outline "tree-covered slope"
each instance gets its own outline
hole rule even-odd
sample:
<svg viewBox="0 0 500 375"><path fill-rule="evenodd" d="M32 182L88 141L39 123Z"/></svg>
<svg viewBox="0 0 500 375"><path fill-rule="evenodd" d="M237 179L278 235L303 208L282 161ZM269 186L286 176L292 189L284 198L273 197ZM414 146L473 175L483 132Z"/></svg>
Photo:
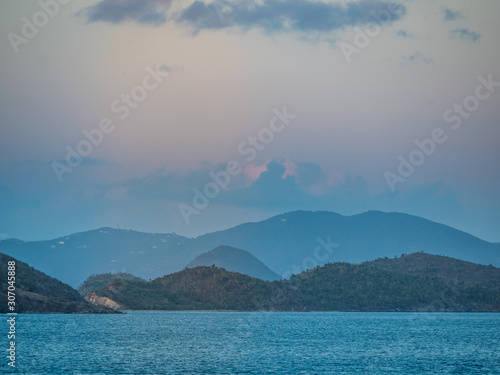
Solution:
<svg viewBox="0 0 500 375"><path fill-rule="evenodd" d="M204 267L200 266L162 277L149 282L136 282L119 279L114 279L101 290L96 291L97 297L105 297L118 303L126 309L137 310L255 310L257 306L263 305L270 300L273 291L276 287L267 282L245 275L231 272L215 267Z"/></svg>
<svg viewBox="0 0 500 375"><path fill-rule="evenodd" d="M366 263L382 269L407 273L412 275L429 276L434 276L455 281L481 285L486 287L495 288L500 290L500 269L492 266L485 266L449 257L437 255L427 254L423 252L419 252L392 259L382 258Z"/></svg>
<svg viewBox="0 0 500 375"><path fill-rule="evenodd" d="M330 311L334 310L345 311L500 311L500 291L475 284L456 282L433 276L420 276L389 270L384 270L374 266L365 264L359 265L344 263L334 263L325 265L293 277L284 283L298 292L293 304L296 309L322 311Z"/></svg>
<svg viewBox="0 0 500 375"><path fill-rule="evenodd" d="M335 263L316 268L292 277L288 280L268 282L215 267L199 267L188 269L147 282L137 282L122 280L114 280L102 289L95 292L95 297L104 297L127 309L190 310L261 310L284 311L500 311L500 290L480 284L469 276L468 281L423 274L417 275L402 271L398 264L393 260L396 264L395 269L384 269L373 264L363 264Z"/></svg>
<svg viewBox="0 0 500 375"><path fill-rule="evenodd" d="M145 280L133 275L126 273L103 273L105 274L94 275L90 276L79 286L77 290L82 296L86 296L92 292L104 288L108 284L114 280L122 280L140 282L145 282Z"/></svg>
<svg viewBox="0 0 500 375"><path fill-rule="evenodd" d="M8 283L7 279L9 262L15 262L15 312L20 313L25 313L29 312L36 313L109 313L114 311L103 307L90 304L74 289L58 280L51 277L31 267L27 264L19 261L9 256L0 253L0 312L5 313L9 312L7 303Z"/></svg>

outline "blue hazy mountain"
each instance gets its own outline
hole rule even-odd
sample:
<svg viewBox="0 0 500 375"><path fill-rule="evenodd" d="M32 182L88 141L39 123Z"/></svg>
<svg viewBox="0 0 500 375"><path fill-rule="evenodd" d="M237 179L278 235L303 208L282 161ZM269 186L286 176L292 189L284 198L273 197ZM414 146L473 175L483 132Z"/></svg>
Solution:
<svg viewBox="0 0 500 375"><path fill-rule="evenodd" d="M247 251L227 246L220 246L210 251L202 254L191 261L187 266L189 268L193 268L199 266L205 266L209 267L213 265L231 272L235 272L247 275L263 280L272 281L280 279L282 277L272 271L263 263Z"/></svg>
<svg viewBox="0 0 500 375"><path fill-rule="evenodd" d="M49 275L65 282L76 288L91 275L107 273L127 272L147 279L168 273L170 269L180 271L194 255L185 260L179 253L180 246L187 238L173 234L152 234L133 231L107 228L100 229L77 233L52 240L42 241L24 242L10 239L0 242L0 251L26 262Z"/></svg>
<svg viewBox="0 0 500 375"><path fill-rule="evenodd" d="M271 269L281 275L291 272L298 273L317 264L321 265L329 262L342 261L353 263L358 263L379 258L398 256L402 254L423 251L427 253L446 256L481 264L500 266L500 244L489 243L459 230L415 216L398 213L387 213L372 211L352 216L345 216L330 212L311 212L297 211L276 216L260 222L243 224L230 229L201 236L188 242L190 249L208 250L222 243L231 246L245 249L258 258Z"/></svg>
<svg viewBox="0 0 500 375"><path fill-rule="evenodd" d="M15 257L50 275L76 287L92 274L127 272L147 280L182 270L196 257L219 246L224 245L246 250L278 275L297 273L317 265L340 261L355 263L386 257L391 258L402 254L423 251L427 253L447 256L480 264L500 266L500 244L488 242L456 229L418 217L406 214L372 211L357 215L345 216L330 212L311 212L297 211L276 216L260 222L242 224L229 229L208 234L192 239L173 234L150 234L133 231L107 228L78 233L52 240L27 242L11 239L0 242L0 251Z"/></svg>

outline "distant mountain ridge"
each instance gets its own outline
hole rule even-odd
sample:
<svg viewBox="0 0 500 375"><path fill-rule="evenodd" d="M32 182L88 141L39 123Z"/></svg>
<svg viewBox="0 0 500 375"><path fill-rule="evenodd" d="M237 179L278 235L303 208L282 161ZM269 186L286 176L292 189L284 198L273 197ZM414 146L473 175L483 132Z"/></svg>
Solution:
<svg viewBox="0 0 500 375"><path fill-rule="evenodd" d="M193 268L199 266L210 266L215 265L216 267L223 268L228 271L244 274L256 278L267 281L279 280L281 277L272 271L259 260L248 252L244 250L239 249L228 246L220 246L206 253L201 254L190 262L187 266L187 268Z"/></svg>
<svg viewBox="0 0 500 375"><path fill-rule="evenodd" d="M168 266L173 269L180 270L188 263L176 254L180 251L179 247L187 238L173 234L152 234L126 230L114 229L106 227L90 231L77 233L51 240L43 241L25 242L14 239L5 240L0 242L0 251L18 258L51 275L67 283L76 288L90 275L108 273L127 272L146 279L154 278L165 273L163 266L168 257Z"/></svg>
<svg viewBox="0 0 500 375"><path fill-rule="evenodd" d="M119 279L113 280L103 288L92 293L93 302L99 303L101 298L124 309L139 310L202 310L277 311L489 311L500 312L500 289L486 286L497 285L500 278L500 268L476 265L461 261L427 254L410 254L402 262L398 259L372 261L357 265L338 262L315 268L294 276L287 280L268 282L212 266L191 268L147 282L136 282ZM457 266L467 274L453 274ZM434 270L435 264L440 264L439 270ZM430 270L431 274L425 274L424 269Z"/></svg>
<svg viewBox="0 0 500 375"><path fill-rule="evenodd" d="M242 224L229 229L208 234L191 239L174 234L150 234L133 231L107 228L78 233L48 241L25 242L11 239L0 242L0 251L13 256L75 287L79 285L91 274L124 272L133 274L147 280L182 270L196 257L221 245L243 249L258 259L273 272L279 275L290 275L318 265L338 261L359 263L374 259L421 251L433 254L439 254L480 264L500 266L500 244L487 242L453 228L411 215L373 211L351 216L346 216L324 211L315 212L297 211L276 216L260 222ZM336 243L337 247L328 247Z"/></svg>
<svg viewBox="0 0 500 375"><path fill-rule="evenodd" d="M354 263L385 257L393 257L401 254L422 251L433 254L447 256L481 264L500 266L500 244L489 243L459 230L418 217L399 213L385 213L377 211L370 211L359 215L345 216L330 212L313 212L298 211L276 216L258 223L246 223L224 231L206 234L188 242L191 248L209 248L223 240L225 244L247 250L274 271L280 274L286 273L293 266L305 269L304 265L311 267L316 263L320 265L328 262L343 261ZM324 252L319 252L321 256L314 256L320 240L327 243L329 239L340 246L328 255Z"/></svg>

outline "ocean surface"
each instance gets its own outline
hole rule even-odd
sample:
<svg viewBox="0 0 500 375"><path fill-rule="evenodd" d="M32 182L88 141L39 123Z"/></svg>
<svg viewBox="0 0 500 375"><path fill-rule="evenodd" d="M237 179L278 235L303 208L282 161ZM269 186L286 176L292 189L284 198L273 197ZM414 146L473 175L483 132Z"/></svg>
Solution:
<svg viewBox="0 0 500 375"><path fill-rule="evenodd" d="M275 313L201 312L131 312L124 315L18 315L16 329L17 367L13 372L7 365L6 355L2 355L1 373L37 374L260 374L500 374L500 314L444 313ZM1 341L7 350L7 318L4 314L0 327L3 337Z"/></svg>

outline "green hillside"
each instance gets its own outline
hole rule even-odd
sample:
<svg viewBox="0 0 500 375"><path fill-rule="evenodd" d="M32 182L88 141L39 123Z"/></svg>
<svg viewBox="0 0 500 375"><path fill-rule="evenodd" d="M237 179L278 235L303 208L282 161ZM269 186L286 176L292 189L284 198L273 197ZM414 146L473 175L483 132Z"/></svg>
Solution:
<svg viewBox="0 0 500 375"><path fill-rule="evenodd" d="M0 313L5 313L9 312L7 302L8 280L7 281L8 269L8 262L15 261L15 297L16 307L15 312L22 313L112 313L112 310L101 306L95 306L85 301L81 295L74 289L58 280L48 276L24 263L4 254L0 253L0 296Z"/></svg>
<svg viewBox="0 0 500 375"><path fill-rule="evenodd" d="M475 269L477 280L472 276L467 277L467 281L422 274L417 275L404 271L398 260L391 260L382 268L374 264L381 261L357 265L346 263L333 263L307 271L283 281L267 282L241 274L231 272L215 267L198 267L162 277L149 282L138 282L122 280L113 280L101 290L96 291L96 296L103 297L117 303L125 309L138 310L238 310L253 311L257 310L284 311L500 311L500 289L485 286L485 280L475 264L465 262L463 271L467 272L468 268ZM415 257L415 264L408 269L417 268L420 257ZM430 263L434 260L432 255L424 254ZM485 272L489 272L488 266L478 266ZM444 270L449 276L453 270ZM390 262L396 265L390 270ZM491 280L491 286L499 280ZM411 265L411 257L407 264Z"/></svg>
<svg viewBox="0 0 500 375"><path fill-rule="evenodd" d="M223 269L214 266L210 267L198 267L184 270L180 272L162 277L149 282L135 282L117 279L113 280L104 288L95 293L100 297L106 297L131 310L255 310L257 306L266 304L272 296L272 291L278 287L267 282L241 274L229 272Z"/></svg>
<svg viewBox="0 0 500 375"><path fill-rule="evenodd" d="M103 273L105 274L93 275L89 277L79 286L77 290L81 296L85 296L89 294L93 291L101 289L114 280L122 280L140 282L145 282L145 280L133 275L125 273Z"/></svg>
<svg viewBox="0 0 500 375"><path fill-rule="evenodd" d="M429 276L434 276L459 282L463 282L482 285L486 287L495 288L500 290L500 269L492 266L485 266L444 256L427 254L422 252L419 252L392 259L384 258L378 259L367 263L382 269L408 273L412 275Z"/></svg>

